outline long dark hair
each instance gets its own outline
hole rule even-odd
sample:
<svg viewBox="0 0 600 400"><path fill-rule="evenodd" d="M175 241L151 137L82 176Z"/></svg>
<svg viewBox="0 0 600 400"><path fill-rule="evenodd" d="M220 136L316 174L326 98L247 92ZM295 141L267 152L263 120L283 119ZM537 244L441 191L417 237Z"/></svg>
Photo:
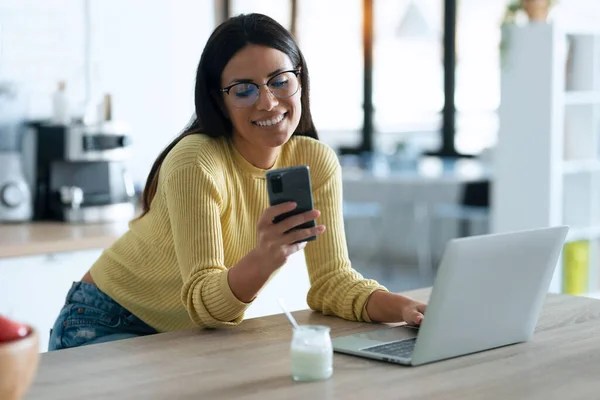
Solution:
<svg viewBox="0 0 600 400"><path fill-rule="evenodd" d="M153 164L147 179L142 198L142 216L148 212L158 187L158 175L162 164L167 155L183 137L194 134L203 134L216 138L222 137L231 138L233 129L231 121L224 115L220 85L222 72L229 61L235 54L249 44L261 45L276 49L286 54L290 59L294 67L300 67L302 113L294 135L308 136L318 140L318 136L311 116L309 98L309 76L305 59L291 34L282 26L270 17L260 14L247 14L233 17L219 25L208 39L197 68L195 90L195 115L180 135L164 149Z"/></svg>

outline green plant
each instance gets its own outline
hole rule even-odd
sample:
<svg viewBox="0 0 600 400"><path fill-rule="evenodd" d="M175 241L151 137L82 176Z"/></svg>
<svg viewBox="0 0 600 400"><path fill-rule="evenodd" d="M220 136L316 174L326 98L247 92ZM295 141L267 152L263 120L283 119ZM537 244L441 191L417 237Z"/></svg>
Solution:
<svg viewBox="0 0 600 400"><path fill-rule="evenodd" d="M507 24L510 23L516 23L516 19L518 12L523 9L522 8L521 0L512 0L507 4L501 25Z"/></svg>

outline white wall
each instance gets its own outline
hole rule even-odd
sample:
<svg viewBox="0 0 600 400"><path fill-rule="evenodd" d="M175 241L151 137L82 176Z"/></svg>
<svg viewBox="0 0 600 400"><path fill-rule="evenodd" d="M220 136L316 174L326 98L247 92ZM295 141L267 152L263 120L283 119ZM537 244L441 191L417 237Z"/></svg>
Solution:
<svg viewBox="0 0 600 400"><path fill-rule="evenodd" d="M151 1L131 0L89 0L91 21L91 55L93 99L98 103L103 93L112 93L114 102L114 118L128 123L133 128L134 152L131 167L134 179L143 183L151 165L158 153L185 125L193 112L193 93L195 69L205 43L214 26L214 10L212 0L155 0ZM66 80L74 111L82 110L85 96L84 0L0 0L0 81L16 82L29 101L23 112L30 118L47 117L50 112L50 96L59 80Z"/></svg>
<svg viewBox="0 0 600 400"><path fill-rule="evenodd" d="M135 159L131 166L134 179L144 180L152 163L160 151L186 124L193 112L193 92L196 68L202 50L214 24L213 6L211 0L173 2L166 0L143 2L136 0L93 0L92 10L93 42L92 56L102 79L97 83L102 91L113 93L115 98L115 118L130 123L134 130Z"/></svg>
<svg viewBox="0 0 600 400"><path fill-rule="evenodd" d="M77 99L82 97L82 87L84 58L83 50L83 2L67 0L0 0L0 81L8 81L18 84L28 103L24 105L25 111L33 117L49 114L50 108L49 95L56 87L58 81L62 79L75 84L68 87Z"/></svg>

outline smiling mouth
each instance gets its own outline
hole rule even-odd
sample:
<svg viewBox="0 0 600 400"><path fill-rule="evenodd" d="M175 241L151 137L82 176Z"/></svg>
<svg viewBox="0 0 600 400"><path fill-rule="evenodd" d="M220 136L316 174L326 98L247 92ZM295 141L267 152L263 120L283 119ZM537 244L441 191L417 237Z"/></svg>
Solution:
<svg viewBox="0 0 600 400"><path fill-rule="evenodd" d="M268 120L258 121L253 121L252 124L259 127L270 127L278 125L284 120L287 115L287 111L286 113L281 114L278 116Z"/></svg>

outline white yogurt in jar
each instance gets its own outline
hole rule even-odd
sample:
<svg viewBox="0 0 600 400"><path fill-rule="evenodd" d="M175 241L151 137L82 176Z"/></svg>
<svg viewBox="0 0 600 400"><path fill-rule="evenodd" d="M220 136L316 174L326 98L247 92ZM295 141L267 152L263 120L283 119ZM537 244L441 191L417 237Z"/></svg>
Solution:
<svg viewBox="0 0 600 400"><path fill-rule="evenodd" d="M305 381L324 380L330 378L333 373L333 349L330 334L330 328L326 326L310 325L306 325L294 330L293 335L290 354L291 358L291 372L292 376L295 381Z"/></svg>

